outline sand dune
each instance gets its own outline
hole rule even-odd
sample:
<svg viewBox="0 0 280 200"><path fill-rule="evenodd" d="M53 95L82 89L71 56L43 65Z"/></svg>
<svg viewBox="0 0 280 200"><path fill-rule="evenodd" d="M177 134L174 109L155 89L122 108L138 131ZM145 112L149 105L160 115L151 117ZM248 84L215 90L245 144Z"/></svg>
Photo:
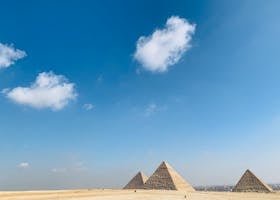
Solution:
<svg viewBox="0 0 280 200"><path fill-rule="evenodd" d="M136 192L133 190L62 190L60 191L39 191L17 192L0 192L0 199L3 200L181 200L185 199L194 200L242 200L246 199L251 200L280 200L280 193L243 193L221 192L191 192L187 193L176 191L162 191L140 190L136 190Z"/></svg>

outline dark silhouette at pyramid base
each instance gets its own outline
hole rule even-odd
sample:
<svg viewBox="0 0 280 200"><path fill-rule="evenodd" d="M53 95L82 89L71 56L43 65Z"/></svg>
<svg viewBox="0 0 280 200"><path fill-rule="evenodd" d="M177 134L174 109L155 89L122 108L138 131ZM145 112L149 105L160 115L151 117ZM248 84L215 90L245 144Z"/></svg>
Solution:
<svg viewBox="0 0 280 200"><path fill-rule="evenodd" d="M235 192L262 192L266 193L273 192L272 188L271 188L257 177L249 170L246 170L245 172L236 185L233 189L232 191Z"/></svg>

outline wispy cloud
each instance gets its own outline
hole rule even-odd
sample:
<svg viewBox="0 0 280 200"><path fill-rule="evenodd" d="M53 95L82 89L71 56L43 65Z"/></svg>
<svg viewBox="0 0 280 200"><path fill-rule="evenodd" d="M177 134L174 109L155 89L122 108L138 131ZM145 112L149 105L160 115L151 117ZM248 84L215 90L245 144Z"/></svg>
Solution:
<svg viewBox="0 0 280 200"><path fill-rule="evenodd" d="M88 169L84 163L85 162L78 161L80 162L77 162L73 163L66 167L54 168L51 169L51 172L56 173L64 173L83 172L88 170Z"/></svg>
<svg viewBox="0 0 280 200"><path fill-rule="evenodd" d="M162 29L158 29L149 36L142 36L138 39L136 51L133 57L143 65L144 69L154 72L163 72L167 71L169 67L177 63L185 52L191 47L190 43L193 35L195 31L195 24L191 24L185 19L177 16L173 16L168 19L164 28Z"/></svg>
<svg viewBox="0 0 280 200"><path fill-rule="evenodd" d="M81 162L76 162L73 169L76 171L87 171L88 169L84 162L83 162L79 161Z"/></svg>
<svg viewBox="0 0 280 200"><path fill-rule="evenodd" d="M90 103L87 103L83 105L83 108L88 111L94 109L95 106L94 105Z"/></svg>
<svg viewBox="0 0 280 200"><path fill-rule="evenodd" d="M160 111L166 110L166 106L160 106L154 103L151 103L147 105L145 109L144 116L148 117Z"/></svg>
<svg viewBox="0 0 280 200"><path fill-rule="evenodd" d="M9 88L5 88L1 90L2 95L3 94L6 94L9 90Z"/></svg>
<svg viewBox="0 0 280 200"><path fill-rule="evenodd" d="M6 89L6 96L13 101L19 104L26 105L38 109L49 108L53 110L59 110L65 107L70 101L75 99L77 95L75 91L73 83L69 83L65 77L61 75L56 75L52 72L43 72L38 75L34 83L32 83L30 87L17 87L13 89L8 91Z"/></svg>
<svg viewBox="0 0 280 200"><path fill-rule="evenodd" d="M9 67L14 64L16 60L20 59L26 56L26 52L18 49L16 49L12 46L14 45L8 45L0 43L0 69Z"/></svg>
<svg viewBox="0 0 280 200"><path fill-rule="evenodd" d="M67 172L67 168L54 168L50 170L52 171L50 172L57 173L63 173Z"/></svg>
<svg viewBox="0 0 280 200"><path fill-rule="evenodd" d="M26 169L30 167L29 163L27 162L21 162L18 166L19 168Z"/></svg>
<svg viewBox="0 0 280 200"><path fill-rule="evenodd" d="M103 82L104 79L102 75L99 75L97 78L97 82L99 83Z"/></svg>
<svg viewBox="0 0 280 200"><path fill-rule="evenodd" d="M155 104L150 104L146 107L145 112L145 116L149 116L155 113L157 109L157 105Z"/></svg>

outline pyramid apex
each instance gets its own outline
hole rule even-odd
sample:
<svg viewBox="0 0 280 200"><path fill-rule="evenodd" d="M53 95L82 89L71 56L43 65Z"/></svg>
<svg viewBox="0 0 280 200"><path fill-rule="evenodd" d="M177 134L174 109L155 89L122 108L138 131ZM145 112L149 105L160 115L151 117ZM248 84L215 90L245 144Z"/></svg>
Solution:
<svg viewBox="0 0 280 200"><path fill-rule="evenodd" d="M166 161L162 161L161 166L169 166L170 168L170 166Z"/></svg>
<svg viewBox="0 0 280 200"><path fill-rule="evenodd" d="M140 170L137 174L137 175L141 175L142 177L145 176L147 176L141 171Z"/></svg>
<svg viewBox="0 0 280 200"><path fill-rule="evenodd" d="M257 178L258 180L258 178L251 170L247 169L243 175L248 174Z"/></svg>

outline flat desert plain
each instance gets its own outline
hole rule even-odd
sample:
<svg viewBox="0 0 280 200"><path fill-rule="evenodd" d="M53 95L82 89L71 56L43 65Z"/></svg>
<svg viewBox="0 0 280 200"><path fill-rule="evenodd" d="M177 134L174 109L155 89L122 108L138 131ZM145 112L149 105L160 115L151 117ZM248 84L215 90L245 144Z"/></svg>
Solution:
<svg viewBox="0 0 280 200"><path fill-rule="evenodd" d="M141 190L136 190L136 192L133 190L62 190L58 191L52 190L54 191L38 191L16 192L0 192L0 199L7 200L182 200L186 199L191 200L252 200L280 200L280 193L278 192L266 194L267 193L243 193L221 192L198 192L186 193L179 191L163 191Z"/></svg>

